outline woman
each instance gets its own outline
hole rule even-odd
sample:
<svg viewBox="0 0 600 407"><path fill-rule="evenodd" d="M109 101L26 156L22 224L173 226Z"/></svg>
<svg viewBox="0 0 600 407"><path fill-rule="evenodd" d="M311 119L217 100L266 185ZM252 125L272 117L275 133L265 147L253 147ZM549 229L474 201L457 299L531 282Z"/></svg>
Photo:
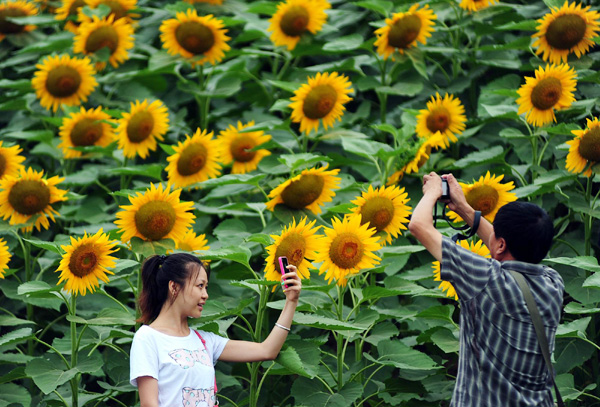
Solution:
<svg viewBox="0 0 600 407"><path fill-rule="evenodd" d="M142 314L140 320L149 325L142 325L134 336L130 358L130 382L138 387L141 407L212 406L216 404L214 363L218 360L237 362L248 362L270 360L276 358L288 334L301 290L301 282L293 265L286 267L289 271L282 275L282 285L285 284L286 303L277 322L268 337L261 343L227 339L208 332L191 330L188 324L188 317L199 318L208 297L207 289L210 271L206 265L193 255L180 253L164 256L154 256L147 259L142 266L142 291L139 298L139 304Z"/></svg>

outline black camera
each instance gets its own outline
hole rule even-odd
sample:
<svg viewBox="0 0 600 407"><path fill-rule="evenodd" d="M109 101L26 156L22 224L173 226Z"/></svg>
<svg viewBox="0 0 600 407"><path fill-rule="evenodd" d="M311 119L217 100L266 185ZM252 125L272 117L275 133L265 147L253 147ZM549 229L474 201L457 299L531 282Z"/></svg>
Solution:
<svg viewBox="0 0 600 407"><path fill-rule="evenodd" d="M448 183L446 179L444 178L442 178L442 194L439 199L442 201L445 201L450 200L450 193Z"/></svg>

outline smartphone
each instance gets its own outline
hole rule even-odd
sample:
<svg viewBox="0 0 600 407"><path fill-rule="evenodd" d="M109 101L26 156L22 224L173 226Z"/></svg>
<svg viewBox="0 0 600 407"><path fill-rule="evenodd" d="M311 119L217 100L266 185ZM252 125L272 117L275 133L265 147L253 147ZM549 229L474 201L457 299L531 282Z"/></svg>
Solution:
<svg viewBox="0 0 600 407"><path fill-rule="evenodd" d="M286 273L287 273L288 260L287 257L283 256L278 257L278 258L280 269L282 275ZM287 283L285 286L284 284L284 288L288 288Z"/></svg>

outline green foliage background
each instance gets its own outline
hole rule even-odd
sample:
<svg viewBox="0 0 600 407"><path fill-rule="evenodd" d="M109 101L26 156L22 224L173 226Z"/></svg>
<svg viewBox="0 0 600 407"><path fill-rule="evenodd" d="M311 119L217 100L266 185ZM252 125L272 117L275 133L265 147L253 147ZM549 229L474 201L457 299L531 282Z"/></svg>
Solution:
<svg viewBox="0 0 600 407"><path fill-rule="evenodd" d="M67 310L75 302L59 290L56 270L68 237L103 229L118 239L114 216L130 194L167 179L164 170L171 147L201 125L216 133L239 121L253 121L274 138L267 146L273 153L250 175L224 175L182 195L182 200L195 201L195 232L207 234L214 271L209 300L201 320L193 321L192 326L240 339L261 340L269 332L284 300L262 277L266 246L294 217L315 215L307 211L265 210L262 190L269 191L293 173L322 162L341 169L342 185L317 221L320 226L348 211L349 203L371 184L379 187L413 150L416 115L435 92L455 94L466 107L467 129L448 150L436 152L420 171L451 172L467 183L489 171L515 183L517 197L542 205L553 217L557 234L547 263L558 269L566 283L565 311L554 354L559 386L569 406L600 406L598 343L600 319L600 267L597 261L598 186L594 180L568 173L564 168L571 132L599 113L600 53L597 47L580 59L568 60L577 72L576 103L557 114L557 123L533 130L517 114L516 91L542 62L530 48L537 20L561 1L507 1L473 14L466 13L450 0L428 1L438 17L432 37L402 58L385 63L374 52L374 32L392 12L408 9L413 2L376 0L333 1L325 27L315 36L306 36L292 53L274 47L267 36L268 19L276 9L276 2L226 0L222 6L195 5L200 14L213 13L226 23L232 49L218 66L205 66L201 75L211 76L203 90L199 85L198 72L160 48L159 24L190 5L165 1L139 1L140 18L131 58L117 69L108 68L96 76L99 84L85 107L102 106L117 119L134 100L160 99L168 106L171 125L162 149L127 163L114 144L107 148L91 148L91 159L63 160L57 133L63 117L77 109L65 107L54 115L41 107L30 84L36 65L46 55L72 52L72 36L49 13L13 20L38 25L37 31L0 41L0 137L7 146L17 142L24 150L28 166L65 177L69 200L56 206L61 216L46 230L27 236L5 221L0 224L0 234L8 243L13 257L4 280L0 281L0 406L136 405L135 389L129 385L129 348L135 328L135 297L140 260L153 253L163 253L172 243L121 245L115 275L95 293L78 298L76 316ZM458 342L458 303L444 297L432 278L431 257L409 236L402 236L380 251L382 264L353 278L345 292L314 273L305 284L292 333L276 362L216 365L222 405L253 406L448 406L456 375ZM336 71L349 76L355 90L341 122L332 130L304 137L290 121L289 99L306 78L325 71ZM414 205L420 198L420 173L401 179ZM208 104L209 116L198 109Z"/></svg>

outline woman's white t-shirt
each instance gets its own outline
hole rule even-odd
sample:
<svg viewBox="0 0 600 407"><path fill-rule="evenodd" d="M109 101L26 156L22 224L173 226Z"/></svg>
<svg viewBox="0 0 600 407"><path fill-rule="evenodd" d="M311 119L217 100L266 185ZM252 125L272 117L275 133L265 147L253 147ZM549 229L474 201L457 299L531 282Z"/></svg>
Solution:
<svg viewBox="0 0 600 407"><path fill-rule="evenodd" d="M214 367L228 340L212 333L199 331L206 344L206 348L195 332L191 328L189 336L183 337L177 337L162 333L146 325L142 325L135 334L130 353L130 383L137 387L137 377L148 376L158 379L159 395L159 406L163 407L196 406L202 407L207 406L213 407L215 403L215 372Z"/></svg>

